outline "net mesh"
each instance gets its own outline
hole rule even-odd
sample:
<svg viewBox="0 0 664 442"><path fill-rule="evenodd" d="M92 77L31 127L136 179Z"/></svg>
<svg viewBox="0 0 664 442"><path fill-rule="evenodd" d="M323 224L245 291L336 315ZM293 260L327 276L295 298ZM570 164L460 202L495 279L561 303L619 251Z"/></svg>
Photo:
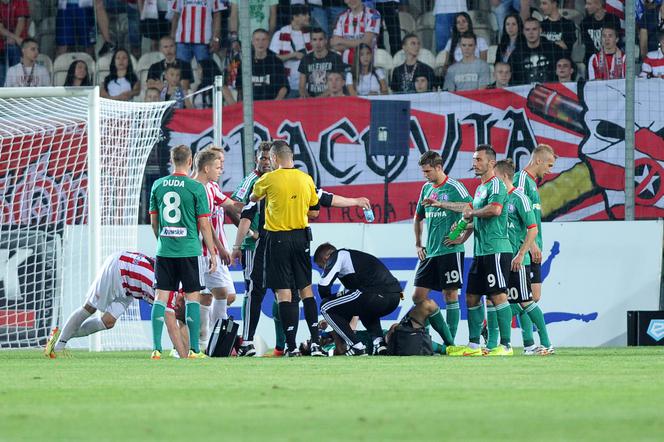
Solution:
<svg viewBox="0 0 664 442"><path fill-rule="evenodd" d="M97 269L89 269L88 194L88 97L4 98L0 97L0 347L19 348L43 346L52 326L64 321L72 311L83 304L88 287ZM161 124L164 113L171 103L144 104L128 103L101 99L100 104L101 145L100 152L101 236L97 242L101 259L116 251L136 249L139 199L143 172L149 153L161 135ZM139 305L135 302L113 329L93 341L92 349L127 349L149 346L149 339L141 330ZM88 346L88 340L78 340L78 346Z"/></svg>

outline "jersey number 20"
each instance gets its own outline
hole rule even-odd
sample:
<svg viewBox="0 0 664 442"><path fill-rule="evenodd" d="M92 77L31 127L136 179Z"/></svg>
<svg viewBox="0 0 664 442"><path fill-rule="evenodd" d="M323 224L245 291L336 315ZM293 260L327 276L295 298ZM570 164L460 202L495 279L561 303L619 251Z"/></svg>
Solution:
<svg viewBox="0 0 664 442"><path fill-rule="evenodd" d="M178 223L181 219L181 213L180 206L181 200L180 196L177 192L171 191L164 194L163 198L163 202L164 206L162 210L163 219L169 223Z"/></svg>

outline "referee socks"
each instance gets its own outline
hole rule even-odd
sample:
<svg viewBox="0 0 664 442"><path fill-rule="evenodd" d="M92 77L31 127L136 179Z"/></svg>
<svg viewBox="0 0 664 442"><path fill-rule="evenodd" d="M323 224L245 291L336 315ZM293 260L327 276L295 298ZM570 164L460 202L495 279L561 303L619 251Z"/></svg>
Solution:
<svg viewBox="0 0 664 442"><path fill-rule="evenodd" d="M287 301L279 301L279 311L283 329L286 336L287 351L292 351L297 349L296 338L297 330L299 319L299 302Z"/></svg>
<svg viewBox="0 0 664 442"><path fill-rule="evenodd" d="M302 300L305 319L307 323L310 332L311 338L311 343L319 344L318 316L318 310L315 298L313 297L309 297Z"/></svg>

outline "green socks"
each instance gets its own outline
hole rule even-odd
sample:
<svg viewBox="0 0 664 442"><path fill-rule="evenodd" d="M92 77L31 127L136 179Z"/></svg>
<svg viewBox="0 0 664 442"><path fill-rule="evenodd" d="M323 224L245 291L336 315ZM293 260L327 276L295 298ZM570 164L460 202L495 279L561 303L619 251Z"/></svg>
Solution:
<svg viewBox="0 0 664 442"><path fill-rule="evenodd" d="M162 341L162 335L164 323L164 318L166 307L166 305L163 301L155 300L153 304L151 314L151 318L153 341L153 349L162 352L162 347L161 343Z"/></svg>
<svg viewBox="0 0 664 442"><path fill-rule="evenodd" d="M195 353L200 353L199 342L200 320L200 303L195 301L186 301L186 322L188 327L190 342L190 349Z"/></svg>
<svg viewBox="0 0 664 442"><path fill-rule="evenodd" d="M510 347L511 336L512 311L508 302L503 303L495 306L496 313L499 331L500 331L500 344Z"/></svg>
<svg viewBox="0 0 664 442"><path fill-rule="evenodd" d="M530 319L523 309L519 304L510 304L512 310L513 316L516 316L519 320L519 325L522 331L522 338L524 347L529 347L534 345L534 340L533 336L532 323Z"/></svg>
<svg viewBox="0 0 664 442"><path fill-rule="evenodd" d="M456 337L457 330L460 319L460 311L459 302L458 301L454 302L446 303L446 321L453 339Z"/></svg>
<svg viewBox="0 0 664 442"><path fill-rule="evenodd" d="M447 324L444 319L441 311L438 309L428 317L428 319L431 325L441 337L446 345L449 346L454 345L454 339Z"/></svg>
<svg viewBox="0 0 664 442"><path fill-rule="evenodd" d="M275 327L275 334L276 338L275 349L284 350L286 343L286 339L281 322L279 311L278 302L275 300L273 303L272 309L273 319Z"/></svg>
<svg viewBox="0 0 664 442"><path fill-rule="evenodd" d="M548 348L552 345L549 339L547 329L542 310L537 303L534 302L529 305L524 310L526 314L521 316L527 316L533 322L530 324L531 336L532 334L532 323L534 323L537 328L540 337L540 341L541 345Z"/></svg>
<svg viewBox="0 0 664 442"><path fill-rule="evenodd" d="M491 305L487 305L487 330L488 334L487 349L491 349L496 348L498 344L499 330L496 308Z"/></svg>
<svg viewBox="0 0 664 442"><path fill-rule="evenodd" d="M468 307L468 318L469 338L469 342L479 345L482 326L484 319L484 313L482 303L474 307Z"/></svg>

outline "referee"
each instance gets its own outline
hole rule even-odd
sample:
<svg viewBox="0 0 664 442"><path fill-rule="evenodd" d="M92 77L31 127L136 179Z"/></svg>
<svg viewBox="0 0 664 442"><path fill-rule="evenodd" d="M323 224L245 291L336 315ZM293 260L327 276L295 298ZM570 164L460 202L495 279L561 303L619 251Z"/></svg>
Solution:
<svg viewBox="0 0 664 442"><path fill-rule="evenodd" d="M266 198L265 222L266 238L265 256L263 262L265 286L276 292L279 305L279 311L286 340L287 349L285 355L289 357L300 356L296 343L296 337L299 318L299 301L293 299L292 287L298 290L303 303L305 318L311 332L312 352L320 353L318 335L318 312L311 286L311 274L312 270L310 254L311 231L308 224L308 216L315 213L310 213L310 208L318 207L319 200L312 177L294 167L292 150L285 141L277 140L271 145L270 158L274 170L262 176L254 185L250 200L254 203Z"/></svg>

